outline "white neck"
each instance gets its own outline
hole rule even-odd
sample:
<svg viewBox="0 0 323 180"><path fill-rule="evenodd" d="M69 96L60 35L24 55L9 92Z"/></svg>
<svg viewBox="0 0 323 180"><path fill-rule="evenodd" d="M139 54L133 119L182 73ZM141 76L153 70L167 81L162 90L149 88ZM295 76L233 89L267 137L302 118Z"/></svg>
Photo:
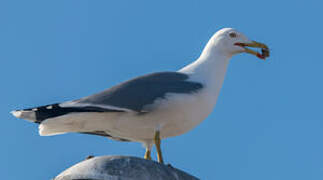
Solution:
<svg viewBox="0 0 323 180"><path fill-rule="evenodd" d="M228 64L230 59L231 59L232 55L224 54L219 44L215 44L216 42L210 40L204 49L201 55L197 60L181 69L178 71L187 74L190 76L190 80L201 82L206 86L206 88L213 92L216 98L218 95L222 86L223 81L226 73Z"/></svg>

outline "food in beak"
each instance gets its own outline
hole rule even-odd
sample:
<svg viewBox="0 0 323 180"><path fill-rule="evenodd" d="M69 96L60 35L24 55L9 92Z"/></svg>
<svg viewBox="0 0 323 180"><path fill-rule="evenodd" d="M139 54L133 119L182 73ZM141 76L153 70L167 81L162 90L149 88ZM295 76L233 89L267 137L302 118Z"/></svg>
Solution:
<svg viewBox="0 0 323 180"><path fill-rule="evenodd" d="M261 59L265 60L266 58L270 56L270 52L268 46L265 45L265 44L254 41L250 42L252 43L235 43L235 45L239 46L243 48L244 48L246 53L252 54L256 56ZM260 53L246 47L261 48L261 52Z"/></svg>

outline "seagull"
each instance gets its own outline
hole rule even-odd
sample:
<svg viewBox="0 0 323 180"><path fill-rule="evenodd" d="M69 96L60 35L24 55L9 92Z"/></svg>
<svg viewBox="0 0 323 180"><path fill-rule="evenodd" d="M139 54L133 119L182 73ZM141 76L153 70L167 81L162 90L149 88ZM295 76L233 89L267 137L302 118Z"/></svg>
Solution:
<svg viewBox="0 0 323 180"><path fill-rule="evenodd" d="M39 124L39 135L44 136L57 135L72 132L104 136L114 140L138 142L142 143L146 150L144 158L152 161L151 154L151 150L154 144L156 146L158 162L164 163L161 148L161 140L170 137L181 135L191 130L203 121L213 111L221 88L223 83L229 62L232 56L241 53L248 53L256 56L261 59L265 60L269 55L269 49L265 44L250 40L242 33L232 28L223 28L215 33L210 39L206 45L199 58L190 64L177 71L171 72L158 72L145 75L126 81L93 95L70 101L21 110L16 110L11 112L15 117L27 120ZM262 51L259 52L254 48L258 48Z"/></svg>

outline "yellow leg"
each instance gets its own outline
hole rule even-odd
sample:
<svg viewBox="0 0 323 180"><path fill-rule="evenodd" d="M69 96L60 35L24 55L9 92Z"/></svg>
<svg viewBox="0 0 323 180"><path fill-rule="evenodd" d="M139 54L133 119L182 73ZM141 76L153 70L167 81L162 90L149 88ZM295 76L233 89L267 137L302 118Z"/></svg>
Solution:
<svg viewBox="0 0 323 180"><path fill-rule="evenodd" d="M144 159L151 160L152 160L151 156L151 152L149 148L146 148L146 150L145 154Z"/></svg>
<svg viewBox="0 0 323 180"><path fill-rule="evenodd" d="M156 131L154 141L155 139L155 144L157 152L157 154L158 162L163 164L164 162L163 163L162 153L160 145L161 145L160 132L158 131Z"/></svg>

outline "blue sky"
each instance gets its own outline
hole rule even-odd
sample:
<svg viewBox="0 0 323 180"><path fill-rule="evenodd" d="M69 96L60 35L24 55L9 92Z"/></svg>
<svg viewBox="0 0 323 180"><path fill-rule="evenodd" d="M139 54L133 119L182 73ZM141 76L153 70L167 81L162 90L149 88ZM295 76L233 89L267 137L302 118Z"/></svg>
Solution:
<svg viewBox="0 0 323 180"><path fill-rule="evenodd" d="M155 71L176 70L191 62L198 57L203 47L212 34L223 27L233 27L246 34L248 38L267 43L272 48L272 56L265 62L246 54L235 56L231 61L223 87L214 112L200 125L188 133L181 136L164 140L162 144L166 162L203 179L240 180L283 180L287 179L300 180L318 180L323 178L323 154L322 73L323 60L322 55L323 30L322 17L322 1L316 0L296 1L258 1L254 0L234 1L153 1L58 0L54 1L42 0L1 0L0 5L0 77L1 87L0 118L2 123L0 134L2 159L0 165L2 179L50 179L66 168L80 161L89 155L122 155L143 156L144 150L139 143L120 143L105 138L78 134L70 134L48 137L39 137L37 125L12 117L8 112L14 109L30 107L75 99L97 92L135 76Z"/></svg>

